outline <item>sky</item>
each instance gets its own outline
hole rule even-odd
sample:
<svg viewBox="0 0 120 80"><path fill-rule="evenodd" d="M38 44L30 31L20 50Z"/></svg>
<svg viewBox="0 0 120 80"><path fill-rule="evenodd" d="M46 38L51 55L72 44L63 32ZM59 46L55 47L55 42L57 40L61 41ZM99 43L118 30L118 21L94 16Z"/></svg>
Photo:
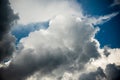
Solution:
<svg viewBox="0 0 120 80"><path fill-rule="evenodd" d="M119 38L120 32L120 0L0 0L0 80L119 80L120 78L120 36Z"/></svg>

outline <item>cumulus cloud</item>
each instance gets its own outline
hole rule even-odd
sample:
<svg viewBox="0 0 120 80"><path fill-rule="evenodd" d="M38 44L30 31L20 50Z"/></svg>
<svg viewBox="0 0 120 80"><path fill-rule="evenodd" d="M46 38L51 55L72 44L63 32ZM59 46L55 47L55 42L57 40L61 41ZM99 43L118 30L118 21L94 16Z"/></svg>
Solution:
<svg viewBox="0 0 120 80"><path fill-rule="evenodd" d="M110 73L114 72L114 74L118 74L119 72L119 68L120 62L117 60L120 58L119 55L120 50L118 49L111 49L106 47L106 48L101 49L100 46L99 42L94 38L98 30L99 32L99 28L95 28L93 24L102 23L102 21L109 19L117 15L117 13L113 13L113 14L101 17L97 19L88 17L83 17L82 15L82 11L79 12L80 8L79 7L75 2L74 0L68 1L70 0L59 0L61 1L52 0L51 2L47 0L31 0L23 2L23 0L10 0L12 8L17 12L19 12L20 16L20 21L21 23L25 23L48 20L49 18L49 24L47 29L42 29L36 30L30 33L28 36L21 39L16 51L10 50L13 55L12 59L9 61L9 65L6 67L1 67L0 70L0 80L83 80L81 79L90 80L109 80L119 79L119 77ZM22 8L23 6L25 11L24 12ZM10 37L5 37L6 40ZM22 7L19 6L23 3ZM30 6L34 4L34 7ZM39 15L42 18L38 18ZM30 13L32 14L28 14L27 11ZM29 11L32 9L34 11ZM46 13L50 13L51 14L46 14ZM5 39L4 42L6 41Z"/></svg>
<svg viewBox="0 0 120 80"><path fill-rule="evenodd" d="M18 79L22 79L27 76L32 74L33 73L39 69L42 74L48 73L62 66L67 67L62 69L66 69L65 70L73 67L70 67L70 65L76 65L76 66L72 68L78 68L78 70L83 69L84 64L90 60L90 58L96 58L100 57L98 50L97 50L99 46L98 45L96 41L93 38L97 30L91 25L85 22L84 20L82 21L79 20L78 17L65 15L66 16L60 15L59 15L54 18L50 20L48 29L44 30L34 31L36 32L31 32L28 37L22 39L20 42L22 45L23 47L24 48L17 53L16 52L17 56L14 56L11 63L8 68L4 71L3 70L3 74L5 74L9 76L9 79L15 80ZM4 75L3 76L4 78L8 78ZM11 76L15 74L17 75L15 76ZM64 71L60 74L64 73ZM12 74L11 72L12 69Z"/></svg>
<svg viewBox="0 0 120 80"><path fill-rule="evenodd" d="M15 12L19 13L20 18L19 23L26 24L30 23L31 22L36 22L45 21L51 19L53 17L54 17L59 14L75 15L82 16L81 10L79 5L74 1L76 0L49 0L51 1L47 0L16 0L18 1L14 0L10 0L11 6L14 10Z"/></svg>
<svg viewBox="0 0 120 80"><path fill-rule="evenodd" d="M120 49L114 49L106 48L102 50L101 51L101 57L100 58L96 60L91 62L92 65L98 67L102 67L104 70L106 66L108 64L113 64L113 63L117 65L120 65L119 58L120 60L120 54L119 56L120 50ZM106 57L106 55L107 55L107 56Z"/></svg>
<svg viewBox="0 0 120 80"><path fill-rule="evenodd" d="M30 33L29 36L21 39L18 48L14 54L12 59L11 62L7 68L4 67L0 68L1 74L1 79L6 80L10 80L8 79L15 80L25 80L23 79L32 80L30 79L35 80L39 79L44 80L53 80L51 79L58 80L64 80L68 79L77 80L85 79L87 78L95 80L106 79L106 74L104 73L106 65L110 63L106 61L105 67L103 64L101 60L105 59L104 58L108 59L112 54L112 49L108 56L104 55L109 52L109 49L101 49L99 48L100 44L99 43L94 37L96 33L99 29L93 27L92 23L85 19L82 19L79 17L67 15L57 15L56 17L52 18L49 22L49 27L46 29L41 29ZM95 66L91 68L95 68L92 70L88 70L91 66ZM112 60L116 62L113 58L109 59L112 61ZM113 52L117 54L114 50ZM76 77L71 77L74 75ZM90 63L90 65L86 64ZM93 61L90 60L94 59L93 60ZM94 70L97 69L97 71Z"/></svg>
<svg viewBox="0 0 120 80"><path fill-rule="evenodd" d="M85 73L80 76L79 80L106 80L106 76L102 69L99 67L96 71L88 73Z"/></svg>
<svg viewBox="0 0 120 80"><path fill-rule="evenodd" d="M86 72L81 75L80 76L80 80L84 79L87 80L89 78L91 80L118 80L120 79L119 75L120 69L119 71L120 67L119 69L120 61L119 62L120 56L120 54L119 56L120 50L120 49L111 49L107 47L104 47L106 48L100 50L101 55L102 56L98 58L100 59L95 60L93 59L88 62L85 67L86 68ZM98 68L101 68L103 73L102 74L103 75L104 73L104 76L101 76L102 75L98 73L97 70L98 72Z"/></svg>
<svg viewBox="0 0 120 80"><path fill-rule="evenodd" d="M105 68L104 70L100 67L98 67L96 71L92 71L87 73L83 73L82 76L81 74L79 80L119 80L120 78L120 66L118 66L114 64L110 64L108 63Z"/></svg>

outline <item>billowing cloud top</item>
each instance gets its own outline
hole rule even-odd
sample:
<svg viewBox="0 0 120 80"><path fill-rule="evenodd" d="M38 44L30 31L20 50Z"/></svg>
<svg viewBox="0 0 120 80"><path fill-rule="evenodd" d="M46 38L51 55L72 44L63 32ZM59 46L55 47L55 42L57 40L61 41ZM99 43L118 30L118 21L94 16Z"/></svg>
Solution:
<svg viewBox="0 0 120 80"><path fill-rule="evenodd" d="M20 0L14 1L16 0L10 0L12 8L17 12L19 12L20 19L19 22L23 24L47 20L49 22L48 26L49 27L45 29L33 30L35 31L29 33L27 37L22 38L18 44L16 50L11 52L13 53L13 54L11 58L7 63L2 63L5 64L1 66L0 71L0 79L3 80L119 80L120 67L117 65L120 65L120 61L117 60L120 58L119 52L120 54L120 49L111 49L107 47L105 47L101 49L100 47L100 43L94 38L96 33L100 30L97 26L95 29L94 25L100 23L98 24L103 23L103 20L107 20L113 17L119 13L114 13L109 15L100 17L101 18L86 17L82 15L82 10L80 9L78 4L73 0L69 1L70 0L60 0L62 1L52 0L51 2L47 0L34 0L36 1L31 0L27 1Z"/></svg>
<svg viewBox="0 0 120 80"><path fill-rule="evenodd" d="M73 15L77 15L81 16L83 15L79 12L81 11L80 7L76 2L75 4L75 0L69 0L71 1L67 0L16 0L18 1L14 0L10 0L12 8L16 11L15 12L19 13L20 19L19 23L26 24L32 22L36 22L45 21L52 18L52 17L56 17L55 16L60 14Z"/></svg>

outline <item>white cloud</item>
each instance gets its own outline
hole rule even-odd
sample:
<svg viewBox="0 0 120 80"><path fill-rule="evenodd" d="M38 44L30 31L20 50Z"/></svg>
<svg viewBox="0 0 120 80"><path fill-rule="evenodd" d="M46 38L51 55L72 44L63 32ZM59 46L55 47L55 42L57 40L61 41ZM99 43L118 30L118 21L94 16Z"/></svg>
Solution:
<svg viewBox="0 0 120 80"><path fill-rule="evenodd" d="M10 0L11 6L15 12L19 13L19 17L20 17L19 23L26 24L30 23L31 22L36 22L45 21L51 19L53 17L54 17L59 14L74 15L82 16L81 9L79 5L74 1L76 0Z"/></svg>
<svg viewBox="0 0 120 80"><path fill-rule="evenodd" d="M16 54L11 61L10 65L9 65L8 69L5 74L9 73L9 68L11 71L12 66L14 66L14 72L9 74L11 77L8 78L13 80L16 79L20 79L24 77L30 76L32 74L37 71L38 72L42 75L41 78L50 74L55 76L52 76L58 78L63 76L63 75L66 71L70 71L70 74L72 74L71 72L78 70L78 71L84 68L84 65L91 59L89 58L93 58L98 59L96 58L100 57L98 50L99 46L97 40L93 39L95 34L97 30L97 28L95 28L91 25L86 22L86 20L80 20L78 19L79 17L67 15L59 15L54 18L50 20L48 29L44 30L41 29L41 30L33 32L30 33L28 37L21 39L20 43L22 44L23 48L22 48L16 52ZM14 74L16 73L18 74L15 78L11 75ZM69 79L69 75L67 75L68 77ZM21 74L22 72L22 75L19 74Z"/></svg>
<svg viewBox="0 0 120 80"><path fill-rule="evenodd" d="M48 80L54 79L58 80L59 79L63 80L67 79L71 79L71 75L72 76L74 75L76 77L72 77L72 78L72 80L76 80L80 78L78 77L84 72L89 72L95 70L99 67L105 68L103 66L102 60L104 62L106 59L105 55L104 58L101 54L105 51L104 50L99 48L100 44L99 43L94 37L96 33L99 29L93 27L92 23L90 24L91 21L88 21L91 19L81 19L81 17L79 17L68 15L58 15L49 20L49 27L45 30L43 29L35 31L30 33L28 37L23 38L20 40L20 44L22 44L22 46L20 45L18 50L15 53L5 73L3 74L11 77L8 78L13 80L20 79L21 79L25 77L28 77L27 80L33 79L35 80L39 79ZM90 60L91 63L89 65L87 64ZM14 69L11 74L12 67ZM106 66L109 62L106 61ZM112 58L109 56L107 57L110 59ZM15 77L12 75L16 74L16 76ZM112 57L114 57L116 56L113 56L111 53ZM93 57L95 59L92 61ZM118 60L117 64L119 62Z"/></svg>
<svg viewBox="0 0 120 80"><path fill-rule="evenodd" d="M102 24L108 21L119 14L119 12L114 12L116 13L108 14L103 16L97 17L99 18L92 17L88 18L87 16L88 22L90 22L90 24L93 23L94 25L98 24Z"/></svg>
<svg viewBox="0 0 120 80"><path fill-rule="evenodd" d="M78 80L79 76L84 72L88 73L89 72L94 71L99 67L100 67L105 70L106 66L106 65L115 63L116 65L120 65L120 60L119 62L120 57L119 52L120 54L120 50L118 49L112 49L106 48L100 49L99 46L100 46L99 43L94 37L95 34L97 29L90 25L88 21L80 20L78 20L78 17L58 15L50 21L49 26L50 27L46 30L42 30L33 32L27 37L22 39L21 42L24 46L25 49L31 48L32 49L36 49L37 53L39 52L41 48L40 45L42 45L42 49L41 51L51 48L55 50L59 47L61 49L62 49L64 54L68 57L72 64L68 65L66 64L68 68L71 66L73 67L71 68L77 68L72 72L68 72L66 71L66 66L64 66L65 68L59 69L62 67L60 66L51 73L53 73L57 75L43 76L44 77L40 76L40 77L35 74L28 78L28 80L34 76L36 78L35 80L42 78L44 80L53 80L51 79L57 80L60 76L61 73L61 77L62 76L60 80ZM73 55L76 56L83 56L81 57L76 57L76 58L75 62L68 54L65 54L69 51L75 54ZM85 65L84 69L79 71L79 68L84 64L80 64L80 63L85 61L85 58L88 58L89 58L87 62L84 63L87 65ZM107 50L110 54L108 57L103 54L105 54L104 50ZM94 58L96 54L99 55L99 54L102 56L97 59L92 59ZM81 58L84 57L83 59L81 62L80 58ZM36 40L41 40L38 42L36 42ZM52 52L52 54L55 53L56 55L56 52ZM88 61L91 63L86 64ZM85 56L85 57L82 54L86 54ZM39 50L37 49L38 47L39 49ZM86 57L86 56L90 56L88 57ZM44 50L43 48L44 46ZM97 52L98 50L98 54ZM59 54L58 52L57 54ZM78 53L80 54L77 54ZM94 54L95 52L95 55ZM93 58L92 57L93 55ZM38 72L39 74L39 71ZM73 77L74 76L76 77Z"/></svg>
<svg viewBox="0 0 120 80"><path fill-rule="evenodd" d="M115 48L117 49L103 48L105 49L101 49L100 53L101 55L102 56L97 59L96 60L92 59L85 65L85 70L83 74L80 74L80 78L79 80L83 79L86 80L89 78L91 80L115 80L115 79L119 80L119 75L120 71L119 69L120 63L119 58L120 60L120 56L119 52L120 54L120 49ZM110 54L106 56L105 53L109 53ZM94 79L97 78L99 79Z"/></svg>
<svg viewBox="0 0 120 80"><path fill-rule="evenodd" d="M98 67L103 67L101 68L105 69L107 64L113 64L120 65L120 60L119 62L120 56L119 52L120 54L120 49L107 49L108 53L110 53L107 58L104 54L104 50L105 49L100 50L103 51L102 53L101 51L101 57L98 59L94 61L93 60L90 64L86 64L89 65L91 64L93 66L90 66L87 68L92 70L93 69L94 70Z"/></svg>
<svg viewBox="0 0 120 80"><path fill-rule="evenodd" d="M106 49L111 53L107 58L104 54L104 49L100 49L100 45L99 43L94 37L96 33L99 29L98 28L94 28L92 24L94 23L95 24L99 23L104 22L104 18L106 20L111 18L118 14L116 13L115 13L105 16L98 18L98 19L85 17L83 18L81 10L78 5L73 1L75 0L70 0L73 2L68 2L68 0L63 0L59 1L53 0L51 2L47 0L23 0L10 0L11 4L13 8L16 12L19 12L20 18L20 23L24 23L24 24L32 22L37 22L44 21L49 19L49 26L46 30L41 29L30 33L27 37L21 39L18 48L14 54L12 59L9 65L3 72L3 78L5 78L5 80L21 80L27 78L27 80L40 80L38 79L45 80L79 80L79 76L83 74L84 72L88 73L88 72L95 71L98 67L102 67L104 69L106 65L110 63L114 63L119 64L119 61L117 61L119 53L119 49L114 50L110 49ZM6 77L5 75L9 76L10 77ZM95 73L95 75L100 75ZM115 51L115 54L111 54L114 53Z"/></svg>

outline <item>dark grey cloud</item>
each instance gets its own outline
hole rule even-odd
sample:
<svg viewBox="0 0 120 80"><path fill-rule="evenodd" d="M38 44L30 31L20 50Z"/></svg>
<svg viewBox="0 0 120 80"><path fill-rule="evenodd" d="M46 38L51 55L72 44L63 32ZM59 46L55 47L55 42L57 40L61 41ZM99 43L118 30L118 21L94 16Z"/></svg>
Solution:
<svg viewBox="0 0 120 80"><path fill-rule="evenodd" d="M65 64L67 59L66 59L64 55L59 54L55 54L53 55L49 54L49 51L46 55L42 56L42 54L40 59L39 59L35 56L38 56L33 54L34 52L31 50L26 50L28 51L23 51L25 52L20 54L26 54L24 55L18 55L20 56L16 58L18 59L17 63L12 63L11 61L11 65L10 63L9 67L5 68L1 68L0 71L1 73L2 71L1 76L2 79L3 77L3 80L23 80L27 77L34 73L34 72L39 70L42 74L46 74L50 73L53 69L55 69L61 64ZM21 61L21 59L20 60L19 62L19 58L21 58L24 60ZM28 54L25 53L30 53ZM1 78L0 80L2 80Z"/></svg>
<svg viewBox="0 0 120 80"><path fill-rule="evenodd" d="M106 66L105 73L106 71L107 80L120 80L120 66L116 66L115 64L109 64Z"/></svg>
<svg viewBox="0 0 120 80"><path fill-rule="evenodd" d="M8 33L4 34L3 38L0 42L0 61L3 61L4 63L4 58L8 59L8 57L12 55L12 54L15 49L15 37L10 34L11 33Z"/></svg>
<svg viewBox="0 0 120 80"><path fill-rule="evenodd" d="M4 59L5 57L10 56L12 52L14 49L14 48L13 44L15 40L13 36L11 35L9 31L10 31L12 25L15 23L16 19L18 19L18 16L17 15L13 13L13 11L10 6L10 4L8 0L0 0L0 61Z"/></svg>
<svg viewBox="0 0 120 80"><path fill-rule="evenodd" d="M81 74L79 80L120 80L120 66L118 66L114 64L107 64L106 68L105 69L104 71L103 69L99 67L96 71L87 73L83 73L82 76Z"/></svg>
<svg viewBox="0 0 120 80"><path fill-rule="evenodd" d="M108 48L104 48L104 54L107 58L110 54L110 51L109 53Z"/></svg>
<svg viewBox="0 0 120 80"><path fill-rule="evenodd" d="M1 76L2 75L3 80L24 80L28 77L35 73L37 71L39 71L43 76L49 74L51 74L52 71L58 68L60 68L60 66L64 66L63 71L63 72L66 71L71 71L71 72L75 70L79 70L83 69L85 64L91 59L89 58L95 58L99 57L99 53L95 50L96 48L94 44L91 43L86 45L90 45L91 48L89 48L96 51L91 52L79 53L78 51L78 54L70 51L65 52L61 49L55 49L55 50L51 48L44 53L43 52L41 56L41 52L37 53L37 56L35 52L34 54L34 50L29 49L25 51L18 53L17 57L16 58L14 62L13 60L7 68L2 68L0 71L2 72ZM75 64L80 66L77 67L70 67L69 65L73 64L75 63ZM75 61L78 59L79 60L76 64ZM39 75L38 78L39 79L40 79ZM60 54L63 53L65 54ZM87 55L82 55L85 54ZM94 54L96 55L93 55Z"/></svg>
<svg viewBox="0 0 120 80"><path fill-rule="evenodd" d="M80 80L104 80L106 77L105 73L104 73L102 68L99 67L96 71L82 74L79 79Z"/></svg>

